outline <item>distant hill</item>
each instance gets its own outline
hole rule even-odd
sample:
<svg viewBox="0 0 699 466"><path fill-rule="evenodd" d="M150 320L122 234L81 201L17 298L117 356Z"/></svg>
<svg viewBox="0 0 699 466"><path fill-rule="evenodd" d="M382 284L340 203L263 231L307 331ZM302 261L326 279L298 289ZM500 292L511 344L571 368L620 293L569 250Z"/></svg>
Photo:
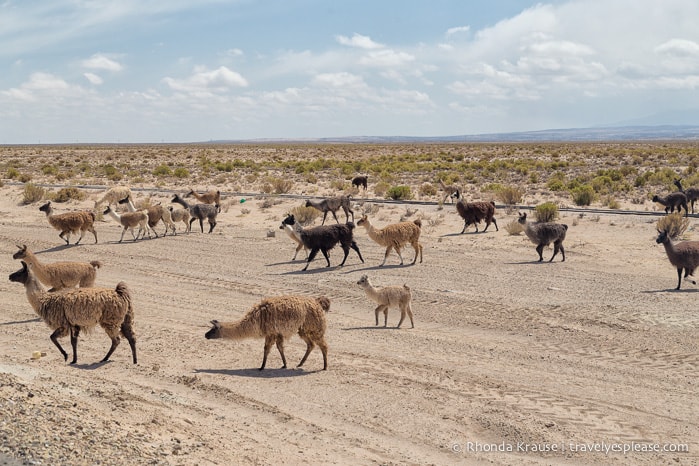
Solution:
<svg viewBox="0 0 699 466"><path fill-rule="evenodd" d="M337 137L295 139L291 138L209 141L216 143L247 143L280 142L333 143L399 143L476 142L566 142L632 141L667 140L699 140L699 125L658 125L654 126L632 126L556 129L522 132L500 133L448 136L422 137L396 136L371 136Z"/></svg>

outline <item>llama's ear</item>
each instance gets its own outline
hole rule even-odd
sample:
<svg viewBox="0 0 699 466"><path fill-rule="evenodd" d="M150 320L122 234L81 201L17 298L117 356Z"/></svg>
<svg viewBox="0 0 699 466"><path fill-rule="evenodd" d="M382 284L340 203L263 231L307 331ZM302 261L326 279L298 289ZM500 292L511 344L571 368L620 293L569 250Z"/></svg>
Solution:
<svg viewBox="0 0 699 466"><path fill-rule="evenodd" d="M22 266L24 271L26 271L28 268L27 263L25 261L21 261Z"/></svg>
<svg viewBox="0 0 699 466"><path fill-rule="evenodd" d="M218 329L221 326L218 320L212 320L210 323L216 328Z"/></svg>

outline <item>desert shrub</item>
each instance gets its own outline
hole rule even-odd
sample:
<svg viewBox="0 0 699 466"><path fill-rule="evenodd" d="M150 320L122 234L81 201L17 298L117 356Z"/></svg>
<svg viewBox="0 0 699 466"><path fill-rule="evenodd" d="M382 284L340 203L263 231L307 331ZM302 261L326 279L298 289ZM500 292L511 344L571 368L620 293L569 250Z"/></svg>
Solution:
<svg viewBox="0 0 699 466"><path fill-rule="evenodd" d="M336 179L332 179L330 183L330 187L334 190L339 191L343 191L350 188L350 183L345 180Z"/></svg>
<svg viewBox="0 0 699 466"><path fill-rule="evenodd" d="M47 175L54 175L58 174L58 169L53 165L50 164L46 164L41 167L42 174Z"/></svg>
<svg viewBox="0 0 699 466"><path fill-rule="evenodd" d="M516 220L513 220L506 224L504 228L508 233L510 235L520 235L524 230L524 226Z"/></svg>
<svg viewBox="0 0 699 466"><path fill-rule="evenodd" d="M556 204L552 202L546 202L535 207L534 212L535 217L537 222L549 222L553 221L558 218L559 213L558 208Z"/></svg>
<svg viewBox="0 0 699 466"><path fill-rule="evenodd" d="M306 207L305 205L301 205L291 209L290 213L294 215L295 219L299 224L303 226L312 224L320 215L320 211L312 207Z"/></svg>
<svg viewBox="0 0 699 466"><path fill-rule="evenodd" d="M566 187L563 181L556 179L552 179L554 180L549 180L547 183L547 188L551 191L563 191Z"/></svg>
<svg viewBox="0 0 699 466"><path fill-rule="evenodd" d="M611 196L609 196L605 201L605 203L609 209L619 209L620 207L620 203L616 199Z"/></svg>
<svg viewBox="0 0 699 466"><path fill-rule="evenodd" d="M397 200L408 200L413 198L412 192L409 186L403 185L394 186L390 187L386 193L386 198Z"/></svg>
<svg viewBox="0 0 699 466"><path fill-rule="evenodd" d="M53 201L61 203L62 202L66 202L70 200L76 200L80 201L86 199L86 194L82 191L77 188L73 187L69 187L60 189L53 197Z"/></svg>
<svg viewBox="0 0 699 466"><path fill-rule="evenodd" d="M170 176L172 175L172 171L168 165L166 164L162 164L157 167L152 172L154 176Z"/></svg>
<svg viewBox="0 0 699 466"><path fill-rule="evenodd" d="M19 177L20 176L20 172L15 168L12 167L7 170L6 177L9 179L15 179Z"/></svg>
<svg viewBox="0 0 699 466"><path fill-rule="evenodd" d="M31 175L27 174L20 174L17 179L21 182L24 183L31 181L32 177Z"/></svg>
<svg viewBox="0 0 699 466"><path fill-rule="evenodd" d="M419 194L422 196L433 196L437 194L437 188L430 183L426 182L421 185L419 189Z"/></svg>
<svg viewBox="0 0 699 466"><path fill-rule="evenodd" d="M287 193L293 188L294 182L290 179L274 177L267 177L264 181L261 189L264 193L269 194L282 194Z"/></svg>
<svg viewBox="0 0 699 466"><path fill-rule="evenodd" d="M26 183L24 187L23 194L23 200L24 204L30 204L39 201L43 199L45 194L45 189L32 183Z"/></svg>
<svg viewBox="0 0 699 466"><path fill-rule="evenodd" d="M376 196L383 197L386 193L388 190L390 186L387 182L383 181L380 181L374 185L374 193Z"/></svg>
<svg viewBox="0 0 699 466"><path fill-rule="evenodd" d="M177 167L174 171L174 176L178 178L187 178L191 175L190 174L189 170L183 167Z"/></svg>
<svg viewBox="0 0 699 466"><path fill-rule="evenodd" d="M524 192L521 188L514 186L505 186L496 193L496 198L503 203L507 205L513 205L517 204L521 202L524 194Z"/></svg>
<svg viewBox="0 0 699 466"><path fill-rule="evenodd" d="M593 187L589 185L583 185L578 187L571 190L571 194L574 202L577 206L588 206L594 201L595 195L595 191Z"/></svg>
<svg viewBox="0 0 699 466"><path fill-rule="evenodd" d="M661 231L666 230L671 239L676 239L684 234L689 225L689 218L685 217L680 212L674 212L659 219L657 223L657 229Z"/></svg>
<svg viewBox="0 0 699 466"><path fill-rule="evenodd" d="M119 181L123 178L121 174L113 165L107 164L102 167L102 168L107 179L114 181Z"/></svg>

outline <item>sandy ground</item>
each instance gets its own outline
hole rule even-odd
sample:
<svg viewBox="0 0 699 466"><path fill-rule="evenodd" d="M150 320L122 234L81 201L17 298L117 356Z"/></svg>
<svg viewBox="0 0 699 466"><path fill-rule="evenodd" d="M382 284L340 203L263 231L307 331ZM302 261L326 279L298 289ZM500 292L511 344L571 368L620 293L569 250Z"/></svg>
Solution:
<svg viewBox="0 0 699 466"><path fill-rule="evenodd" d="M497 212L500 232L458 234L463 226L452 207L423 206L410 218L423 217L424 263L399 267L395 254L379 269L383 252L360 227L355 233L365 264L352 252L342 269L340 248L331 253L332 268L320 257L303 273L303 260L291 261L295 246L277 227L285 212L301 202L288 200L264 210L258 198L230 205L212 234L193 233L118 244L120 229L111 219L98 223L99 244L87 236L79 246L65 247L36 205L20 206L20 188L7 186L0 191L0 265L7 275L20 267L11 255L24 243L44 261L101 259L97 285L109 287L126 280L134 295L140 364L132 365L128 345L122 342L109 363L99 365L110 341L99 327L80 339L79 365L67 365L49 339L50 330L34 315L21 285L0 279L0 413L1 454L38 464L604 464L697 464L699 460L699 355L697 286L683 284L683 291L675 292L676 276L661 246L655 244L655 218L564 214L561 221L569 225L566 262L538 263L534 246L523 236L508 236L503 227L517 215ZM205 341L210 319L234 320L263 297L282 294L327 295L333 302L328 318L329 368L323 372L320 351L314 351L302 369L284 369L274 348L266 370L260 371L263 341ZM396 329L398 311L389 312L389 328L374 327L374 306L355 283L365 273L378 285L407 283L414 291L415 328ZM371 218L377 227L398 221L406 212L405 206L384 205ZM306 347L296 336L287 343L287 359L295 366ZM96 194L84 202L58 206L61 210L91 206ZM34 361L30 355L37 350L48 354Z"/></svg>

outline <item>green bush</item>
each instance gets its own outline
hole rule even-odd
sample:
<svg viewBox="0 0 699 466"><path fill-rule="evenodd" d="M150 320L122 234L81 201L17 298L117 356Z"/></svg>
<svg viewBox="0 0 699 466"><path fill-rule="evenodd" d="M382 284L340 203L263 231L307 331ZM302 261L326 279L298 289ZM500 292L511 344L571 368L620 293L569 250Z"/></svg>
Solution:
<svg viewBox="0 0 699 466"><path fill-rule="evenodd" d="M403 185L394 186L390 187L386 193L386 198L397 200L408 200L413 198L413 195L409 186Z"/></svg>
<svg viewBox="0 0 699 466"><path fill-rule="evenodd" d="M7 170L6 177L9 179L14 179L19 177L20 176L20 172L15 168L10 168Z"/></svg>
<svg viewBox="0 0 699 466"><path fill-rule="evenodd" d="M669 238L677 239L685 232L689 225L689 219L678 212L674 212L659 219L657 223L657 229L660 231L667 230Z"/></svg>
<svg viewBox="0 0 699 466"><path fill-rule="evenodd" d="M86 198L86 194L82 191L77 188L73 187L60 189L53 197L53 201L61 203L62 202L66 202L70 200L83 200Z"/></svg>
<svg viewBox="0 0 699 466"><path fill-rule="evenodd" d="M594 201L595 197L595 191L593 187L589 185L582 185L570 191L574 202L578 206L588 206Z"/></svg>
<svg viewBox="0 0 699 466"><path fill-rule="evenodd" d="M312 207L306 207L305 205L301 205L291 209L290 213L294 215L296 222L303 226L309 225L313 223L315 219L320 216L320 211Z"/></svg>
<svg viewBox="0 0 699 466"><path fill-rule="evenodd" d="M190 174L189 170L183 167L179 167L174 170L174 176L178 178L187 178L191 175Z"/></svg>
<svg viewBox="0 0 699 466"><path fill-rule="evenodd" d="M421 185L419 189L419 194L422 196L432 196L436 195L438 191L436 187L430 183L426 182Z"/></svg>
<svg viewBox="0 0 699 466"><path fill-rule="evenodd" d="M524 195L524 192L520 187L507 186L501 188L496 194L496 198L503 203L507 205L513 205L517 204L521 202Z"/></svg>
<svg viewBox="0 0 699 466"><path fill-rule="evenodd" d="M24 204L30 204L39 201L43 199L45 194L45 190L43 187L37 186L32 183L26 183L24 187L23 194L23 200Z"/></svg>
<svg viewBox="0 0 699 466"><path fill-rule="evenodd" d="M535 217L537 222L551 222L558 218L559 214L558 208L556 204L552 202L546 202L535 207L534 212Z"/></svg>
<svg viewBox="0 0 699 466"><path fill-rule="evenodd" d="M170 176L172 175L172 171L168 165L166 164L162 164L157 167L152 172L154 176Z"/></svg>

